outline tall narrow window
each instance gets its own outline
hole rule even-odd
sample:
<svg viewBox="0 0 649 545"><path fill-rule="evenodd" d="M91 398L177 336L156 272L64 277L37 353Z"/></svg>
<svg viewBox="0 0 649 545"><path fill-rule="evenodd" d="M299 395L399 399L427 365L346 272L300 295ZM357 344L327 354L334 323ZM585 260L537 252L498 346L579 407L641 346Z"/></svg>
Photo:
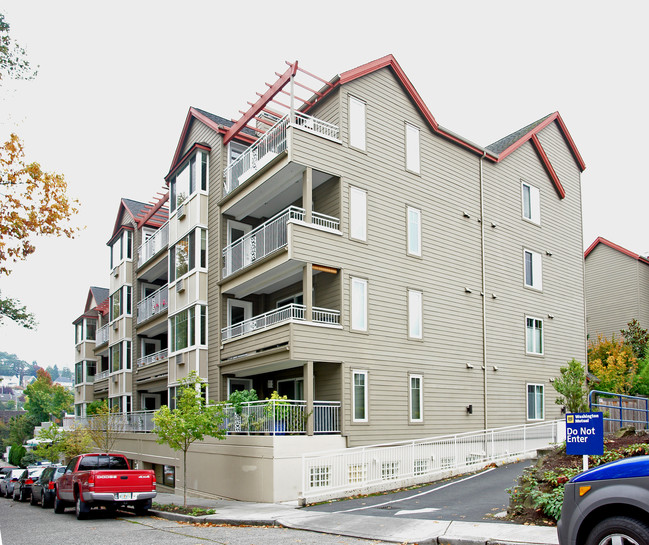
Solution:
<svg viewBox="0 0 649 545"><path fill-rule="evenodd" d="M409 326L408 337L416 339L422 339L423 334L422 319L423 307L422 303L423 299L423 295L421 291L412 290L408 290L408 322Z"/></svg>
<svg viewBox="0 0 649 545"><path fill-rule="evenodd" d="M126 242L126 258L128 259L132 259L132 248L133 234L131 230L125 232Z"/></svg>
<svg viewBox="0 0 649 545"><path fill-rule="evenodd" d="M417 256L421 256L421 210L407 206L407 238L408 254Z"/></svg>
<svg viewBox="0 0 649 545"><path fill-rule="evenodd" d="M367 195L366 191L354 187L350 187L350 237L362 241L366 241L367 237Z"/></svg>
<svg viewBox="0 0 649 545"><path fill-rule="evenodd" d="M422 375L410 375L409 379L410 383L410 421L415 422L421 422L423 419L422 409L423 401Z"/></svg>
<svg viewBox="0 0 649 545"><path fill-rule="evenodd" d="M540 384L527 384L527 420L544 420L544 386Z"/></svg>
<svg viewBox="0 0 649 545"><path fill-rule="evenodd" d="M534 318L526 317L526 352L529 354L534 354L543 355L543 320Z"/></svg>
<svg viewBox="0 0 649 545"><path fill-rule="evenodd" d="M532 186L522 181L522 201L523 217L528 220L534 222L532 223L540 224L540 196L539 189Z"/></svg>
<svg viewBox="0 0 649 545"><path fill-rule="evenodd" d="M359 331L367 331L367 280L355 278L351 278L351 329Z"/></svg>
<svg viewBox="0 0 649 545"><path fill-rule="evenodd" d="M367 379L368 371L360 371L354 370L352 379L353 383L352 398L353 396L353 422L368 422L368 416Z"/></svg>
<svg viewBox="0 0 649 545"><path fill-rule="evenodd" d="M525 286L540 290L542 289L542 257L540 253L535 252L528 250L524 250L524 270Z"/></svg>
<svg viewBox="0 0 649 545"><path fill-rule="evenodd" d="M351 96L349 98L349 138L350 146L363 150L366 150L366 105L363 101Z"/></svg>
<svg viewBox="0 0 649 545"><path fill-rule="evenodd" d="M420 173L420 132L418 128L410 124L406 123L406 169L416 173Z"/></svg>
<svg viewBox="0 0 649 545"><path fill-rule="evenodd" d="M208 167L208 157L207 153L200 153L201 163L201 191L207 191Z"/></svg>
<svg viewBox="0 0 649 545"><path fill-rule="evenodd" d="M121 299L121 288L120 288L110 296L110 321L114 320L120 316L122 312Z"/></svg>

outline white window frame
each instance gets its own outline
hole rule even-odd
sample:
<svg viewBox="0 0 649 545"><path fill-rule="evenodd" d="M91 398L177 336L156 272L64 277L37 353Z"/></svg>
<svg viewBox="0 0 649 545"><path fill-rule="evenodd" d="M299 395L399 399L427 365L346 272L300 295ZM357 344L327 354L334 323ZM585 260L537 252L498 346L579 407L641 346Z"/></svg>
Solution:
<svg viewBox="0 0 649 545"><path fill-rule="evenodd" d="M350 185L349 196L349 228L350 238L364 242L367 241L367 191Z"/></svg>
<svg viewBox="0 0 649 545"><path fill-rule="evenodd" d="M521 185L521 194L522 216L524 219L538 225L541 223L540 212L540 193L539 189L522 180ZM526 197L525 199L526 189L529 194L529 212L526 208Z"/></svg>
<svg viewBox="0 0 649 545"><path fill-rule="evenodd" d="M545 416L544 384L536 383L526 383L526 415L528 421L540 421L544 420ZM534 387L534 392L532 392L534 396L534 408L535 414L530 416L530 387ZM539 417L536 413L537 409L539 409L538 404L538 398L539 394L541 403L540 410L542 414Z"/></svg>
<svg viewBox="0 0 649 545"><path fill-rule="evenodd" d="M408 297L408 337L412 339L423 340L423 292L419 290L407 289Z"/></svg>
<svg viewBox="0 0 649 545"><path fill-rule="evenodd" d="M407 254L414 256L421 257L422 253L422 244L421 235L422 231L421 220L421 210L407 205L407 213L406 217L407 227ZM412 216L413 221L410 220Z"/></svg>
<svg viewBox="0 0 649 545"><path fill-rule="evenodd" d="M542 254L525 248L523 252L524 276L524 283L525 287L531 288L542 292ZM531 276L531 283L528 283L528 272ZM531 271L528 262L528 254L530 257L529 261L531 265Z"/></svg>
<svg viewBox="0 0 649 545"><path fill-rule="evenodd" d="M544 334L543 319L538 318L531 316L525 316L525 346L526 354L540 356L544 355ZM539 322L541 327L540 328L541 333L540 338L541 343L540 352L536 344L536 337L535 333L537 329L537 322ZM532 336L533 351L529 351L530 341L530 330L528 327L528 321L533 320L532 329L533 338Z"/></svg>
<svg viewBox="0 0 649 545"><path fill-rule="evenodd" d="M349 146L364 151L366 150L366 132L367 134L366 121L367 117L366 110L366 103L363 101L349 94Z"/></svg>
<svg viewBox="0 0 649 545"><path fill-rule="evenodd" d="M423 422L423 375L419 374L409 374L408 378L409 386L408 384L409 394L409 418L410 422ZM419 418L413 418L413 403L415 394L417 395L419 400ZM416 392L413 383L413 379L418 381L418 392Z"/></svg>
<svg viewBox="0 0 649 545"><path fill-rule="evenodd" d="M354 331L359 331L364 332L368 331L368 280L351 276L350 281L350 297L351 301L350 308L350 329ZM358 291L362 286L362 293Z"/></svg>
<svg viewBox="0 0 649 545"><path fill-rule="evenodd" d="M360 370L352 369L352 422L368 422L368 370ZM364 418L356 418L356 380L356 376L363 376L363 410Z"/></svg>
<svg viewBox="0 0 649 545"><path fill-rule="evenodd" d="M412 124L405 122L405 144L406 166L406 170L420 175L421 168L420 135L420 129Z"/></svg>
<svg viewBox="0 0 649 545"><path fill-rule="evenodd" d="M243 385L245 390L251 390L253 385L253 380L248 378L236 378L227 378L227 394L228 398L233 391L232 386L236 384Z"/></svg>

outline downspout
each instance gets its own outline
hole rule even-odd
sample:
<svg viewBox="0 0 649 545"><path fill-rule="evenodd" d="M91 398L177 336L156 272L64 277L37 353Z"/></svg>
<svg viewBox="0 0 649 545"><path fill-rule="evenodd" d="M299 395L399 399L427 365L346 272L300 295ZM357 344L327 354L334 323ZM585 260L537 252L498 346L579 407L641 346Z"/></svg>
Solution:
<svg viewBox="0 0 649 545"><path fill-rule="evenodd" d="M483 162L487 153L485 149L479 163L480 193L480 215L481 237L481 278L482 310L482 327L483 359L482 365L483 373L483 392L484 416L483 429L488 429L488 386L487 363L487 325L486 306L487 302L486 289L486 266L485 243L484 193Z"/></svg>

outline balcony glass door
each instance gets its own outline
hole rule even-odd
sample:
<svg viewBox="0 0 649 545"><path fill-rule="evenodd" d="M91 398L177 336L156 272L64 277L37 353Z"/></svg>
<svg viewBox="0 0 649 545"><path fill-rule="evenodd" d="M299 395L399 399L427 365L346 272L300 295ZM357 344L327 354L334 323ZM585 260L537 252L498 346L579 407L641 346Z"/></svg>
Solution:
<svg viewBox="0 0 649 545"><path fill-rule="evenodd" d="M253 243L251 238L247 238L240 243L232 248L228 255L228 261L227 265L228 271L233 271L238 270L250 264L254 260L253 249ZM252 228L250 225L232 220L228 220L227 224L228 238L227 244L229 245L243 238L246 234L250 232Z"/></svg>

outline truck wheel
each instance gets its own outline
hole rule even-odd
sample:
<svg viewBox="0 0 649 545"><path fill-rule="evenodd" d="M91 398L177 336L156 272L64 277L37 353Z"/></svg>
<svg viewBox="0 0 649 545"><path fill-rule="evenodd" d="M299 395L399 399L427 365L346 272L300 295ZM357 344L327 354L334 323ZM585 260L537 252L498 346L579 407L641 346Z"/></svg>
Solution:
<svg viewBox="0 0 649 545"><path fill-rule="evenodd" d="M597 524L590 533L585 545L641 545L649 543L649 526L645 523L629 517L621 516L616 516L604 520Z"/></svg>
<svg viewBox="0 0 649 545"><path fill-rule="evenodd" d="M65 509L65 505L63 501L58 498L58 496L55 496L54 503L54 511L56 514L60 514L64 513Z"/></svg>
<svg viewBox="0 0 649 545"><path fill-rule="evenodd" d="M134 504L134 511L137 516L147 516L149 510L151 506L151 500L145 500L143 501L139 501Z"/></svg>
<svg viewBox="0 0 649 545"><path fill-rule="evenodd" d="M79 520L83 520L88 518L90 510L87 503L83 501L79 495L77 498L75 506L76 518Z"/></svg>

